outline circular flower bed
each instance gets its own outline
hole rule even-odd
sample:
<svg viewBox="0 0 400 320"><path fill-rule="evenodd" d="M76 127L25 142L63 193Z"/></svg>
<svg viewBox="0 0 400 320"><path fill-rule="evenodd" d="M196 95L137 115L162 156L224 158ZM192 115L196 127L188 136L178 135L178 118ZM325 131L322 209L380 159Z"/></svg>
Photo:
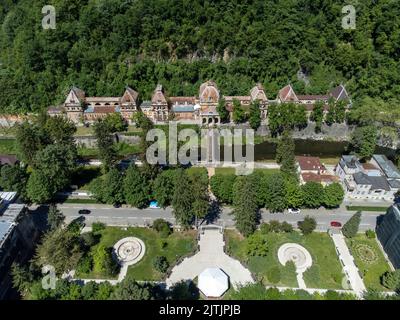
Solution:
<svg viewBox="0 0 400 320"><path fill-rule="evenodd" d="M377 261L378 259L378 257L374 249L370 246L366 244L357 244L354 248L356 252L359 257L363 262L371 264Z"/></svg>

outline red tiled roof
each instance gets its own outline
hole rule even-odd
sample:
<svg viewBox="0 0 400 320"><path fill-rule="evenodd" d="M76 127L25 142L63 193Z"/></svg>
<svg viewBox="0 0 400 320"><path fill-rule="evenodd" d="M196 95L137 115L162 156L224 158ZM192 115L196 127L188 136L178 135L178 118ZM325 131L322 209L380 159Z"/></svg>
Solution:
<svg viewBox="0 0 400 320"><path fill-rule="evenodd" d="M302 173L301 175L304 182L319 182L317 183L326 182L334 182L338 181L338 177L337 177L333 175L319 174L321 175L314 173Z"/></svg>
<svg viewBox="0 0 400 320"><path fill-rule="evenodd" d="M93 113L114 113L115 111L115 107L110 107L112 106L108 107L109 106L105 107L94 107L93 109Z"/></svg>
<svg viewBox="0 0 400 320"><path fill-rule="evenodd" d="M297 156L296 159L299 164L301 170L325 170L327 169L323 166L318 157L311 157L301 156Z"/></svg>

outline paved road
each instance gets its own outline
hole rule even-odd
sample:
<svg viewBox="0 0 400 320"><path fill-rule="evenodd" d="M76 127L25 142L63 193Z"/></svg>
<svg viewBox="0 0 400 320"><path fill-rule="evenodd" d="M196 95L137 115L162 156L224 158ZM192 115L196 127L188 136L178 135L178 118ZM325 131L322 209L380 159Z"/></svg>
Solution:
<svg viewBox="0 0 400 320"><path fill-rule="evenodd" d="M134 208L125 207L116 209L111 206L101 205L61 204L59 207L66 217L66 223L80 216L77 212L81 209L90 209L92 214L85 216L88 225L94 222L102 222L111 225L121 226L132 225L136 225L140 226L147 225L151 225L154 220L160 218L165 219L174 225L175 221L172 212L172 208L162 209L147 209L141 210ZM344 209L328 210L322 208L317 210L304 210L299 214L278 213L272 214L265 210L261 212L261 217L262 221L269 221L273 220L286 221L296 226L298 221L303 220L306 215L313 216L317 221L319 231L326 231L329 227L331 221L337 221L344 224L355 212L349 212ZM376 223L376 218L383 213L365 212L362 216L362 220L360 226L360 231L364 231L370 229L375 229ZM215 223L229 227L234 226L233 216L231 214L232 208L223 208L218 218Z"/></svg>

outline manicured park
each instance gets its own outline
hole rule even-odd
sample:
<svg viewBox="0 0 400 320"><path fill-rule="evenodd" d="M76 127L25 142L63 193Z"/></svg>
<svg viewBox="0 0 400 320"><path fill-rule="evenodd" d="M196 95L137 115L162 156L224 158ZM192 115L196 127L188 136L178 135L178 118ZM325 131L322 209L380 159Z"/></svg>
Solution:
<svg viewBox="0 0 400 320"><path fill-rule="evenodd" d="M112 248L119 240L129 237L136 237L142 240L145 244L146 252L142 260L136 264L129 267L127 275L138 281L159 281L163 279L165 275L154 269L154 261L157 256L165 256L170 266L176 264L180 258L192 254L196 249L196 233L191 231L185 232L175 232L167 237L162 237L159 233L152 229L131 227L127 228L111 227L108 227L98 232L100 238L98 243L89 250L94 253L97 247L103 245L108 248ZM103 278L104 274L97 274L91 273L89 274L81 274L80 277L85 278Z"/></svg>
<svg viewBox="0 0 400 320"><path fill-rule="evenodd" d="M366 287L372 289L376 289L380 291L387 291L388 289L381 285L381 277L386 271L390 271L390 268L376 240L367 238L365 234L359 234L355 237L350 239L346 239L346 242L360 272Z"/></svg>
<svg viewBox="0 0 400 320"><path fill-rule="evenodd" d="M254 275L266 285L293 287L298 287L294 265L287 264L286 266L281 265L278 259L277 253L280 246L286 243L296 243L301 245L309 251L312 257L313 263L312 267L304 273L304 280L308 288L342 289L341 284L343 276L341 266L336 254L333 243L328 234L320 233L314 233L305 236L296 231L288 233L272 233L262 234L268 247L268 252L266 256L248 256L246 253L247 240L234 230L227 230L225 234L228 253L238 259L247 266Z"/></svg>

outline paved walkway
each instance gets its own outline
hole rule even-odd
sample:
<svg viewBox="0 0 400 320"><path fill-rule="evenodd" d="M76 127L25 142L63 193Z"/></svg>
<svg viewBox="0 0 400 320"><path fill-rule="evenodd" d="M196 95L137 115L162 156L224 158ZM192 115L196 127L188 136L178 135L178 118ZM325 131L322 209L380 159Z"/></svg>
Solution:
<svg viewBox="0 0 400 320"><path fill-rule="evenodd" d="M346 244L345 239L342 233L330 233L338 253L339 260L340 260L343 266L343 270L345 273L350 283L351 288L352 288L356 295L361 296L364 291L366 291L366 288L362 279L360 275L359 276L359 271L354 262L354 259L351 254Z"/></svg>
<svg viewBox="0 0 400 320"><path fill-rule="evenodd" d="M223 238L223 234L221 234L219 229L205 229L199 240L200 251L195 255L186 259L181 263L173 268L170 276L166 282L168 287L183 280L195 279L197 277L207 268L220 268L229 276L230 282L235 289L240 285L244 285L247 283L254 283L251 273L238 261L225 254L224 249L225 244Z"/></svg>

